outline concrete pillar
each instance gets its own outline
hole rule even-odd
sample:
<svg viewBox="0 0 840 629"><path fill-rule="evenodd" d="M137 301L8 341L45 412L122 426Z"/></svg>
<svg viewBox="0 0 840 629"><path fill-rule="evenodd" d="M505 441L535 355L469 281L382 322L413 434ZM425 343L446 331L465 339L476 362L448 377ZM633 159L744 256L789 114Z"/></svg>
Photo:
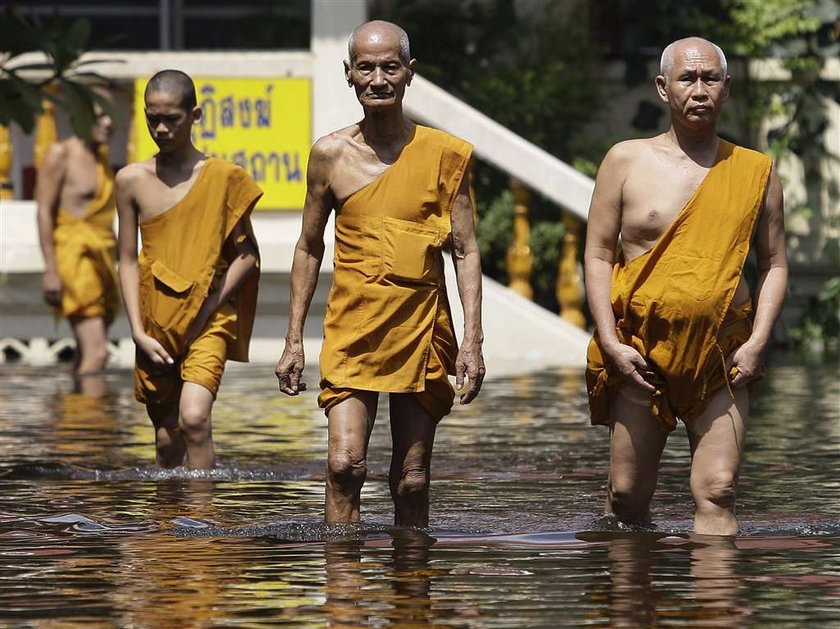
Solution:
<svg viewBox="0 0 840 629"><path fill-rule="evenodd" d="M353 90L347 86L344 76L342 63L347 57L347 41L353 29L367 20L366 0L311 0L312 16L312 26L311 49L313 56L313 141L337 129L362 119L362 110L355 97Z"/></svg>

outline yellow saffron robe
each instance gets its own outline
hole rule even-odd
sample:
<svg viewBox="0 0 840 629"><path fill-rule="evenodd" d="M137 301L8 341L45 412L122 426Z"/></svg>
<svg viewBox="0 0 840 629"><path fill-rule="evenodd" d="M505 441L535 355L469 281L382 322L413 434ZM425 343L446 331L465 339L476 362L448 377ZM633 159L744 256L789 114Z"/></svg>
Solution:
<svg viewBox="0 0 840 629"><path fill-rule="evenodd" d="M417 399L437 421L450 412L454 393L447 374L453 374L457 348L445 287L442 248L451 239L450 211L472 153L472 145L445 133L418 125L397 160L378 178L350 196L336 213L334 273L324 324L324 340L320 360L322 394L318 404L327 411L354 390L417 394Z"/></svg>
<svg viewBox="0 0 840 629"><path fill-rule="evenodd" d="M651 249L625 264L621 260L613 268L611 298L619 341L640 351L657 375L657 390L651 399L651 412L666 430L674 430L677 417L689 422L703 412L714 392L730 381L724 367L725 358L750 336L749 304L731 304L741 278L755 224L762 205L771 168L771 159L759 153L721 141L716 161L701 184L670 226ZM605 365L596 335L589 346L586 376L592 424L610 424L610 402L624 378Z"/></svg>
<svg viewBox="0 0 840 629"><path fill-rule="evenodd" d="M239 167L220 159L208 158L186 196L168 210L140 223L142 249L138 257L140 277L139 304L141 318L145 332L156 339L176 361L181 362L186 353L186 337L190 327L210 291L216 287L230 263L224 256L224 245L237 223L244 219L248 238L257 244L250 225L250 212L263 193L247 173ZM256 309L259 274L256 270L250 274L232 297L230 303L220 307L216 319L223 319L227 331L226 356L217 362L223 368L224 358L247 363L249 345ZM135 373L135 392L138 400L146 403L159 401L170 388L159 385L148 361L139 352Z"/></svg>
<svg viewBox="0 0 840 629"><path fill-rule="evenodd" d="M114 191L114 174L104 154L97 157L97 182L96 191L83 216L79 217L61 208L57 211L53 236L55 247L56 266L62 285L60 314L68 318L103 317L107 326L113 321L120 304L115 263L116 241L112 228L116 210Z"/></svg>

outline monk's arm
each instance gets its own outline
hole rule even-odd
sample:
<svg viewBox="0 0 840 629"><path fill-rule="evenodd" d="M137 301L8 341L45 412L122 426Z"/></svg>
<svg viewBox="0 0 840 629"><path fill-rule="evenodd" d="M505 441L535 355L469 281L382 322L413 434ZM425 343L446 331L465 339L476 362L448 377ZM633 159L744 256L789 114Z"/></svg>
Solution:
<svg viewBox="0 0 840 629"><path fill-rule="evenodd" d="M246 224L250 219L250 210L234 227L224 246L224 255L231 261L220 282L219 288L207 295L187 334L187 344L189 345L205 327L211 315L234 294L250 274L256 269L258 261L258 251L254 243L248 235Z"/></svg>
<svg viewBox="0 0 840 629"><path fill-rule="evenodd" d="M143 327L139 305L139 272L137 255L138 243L137 232L138 234L137 209L132 190L133 182L128 166L116 174L115 188L118 219L119 275L123 300L133 339L137 347L146 353L155 364L173 364L173 360L158 342L147 334Z"/></svg>
<svg viewBox="0 0 840 629"><path fill-rule="evenodd" d="M462 391L466 374L470 387L460 396L460 403L466 404L472 401L479 393L485 374L485 366L482 351L482 345L484 339L481 318L482 276L479 250L476 237L473 204L469 189L469 171L463 177L452 206L451 215L452 247L452 258L455 267L459 294L464 314L464 337L456 359L456 387Z"/></svg>
<svg viewBox="0 0 840 629"><path fill-rule="evenodd" d="M748 341L733 354L731 364L738 369L738 373L732 380L733 386L743 386L760 373L764 353L769 343L774 324L780 314L787 289L788 265L786 250L784 224L784 206L782 186L775 167L771 173L763 208L758 220L754 239L759 275L754 302L755 306L755 314L753 331Z"/></svg>
<svg viewBox="0 0 840 629"><path fill-rule="evenodd" d="M304 365L303 340L305 320L316 288L322 259L324 254L324 232L329 215L334 206L335 200L329 185L329 177L333 156L327 138L322 138L311 149L307 171L307 189L303 213L301 234L295 247L290 282L290 303L288 327L285 336L285 346L275 371L279 381L280 391L293 396L306 387L300 380Z"/></svg>
<svg viewBox="0 0 840 629"><path fill-rule="evenodd" d="M44 298L51 305L56 306L60 305L61 283L56 264L54 240L55 216L59 201L60 188L66 171L66 149L59 144L54 144L50 148L39 171L35 197L37 206L37 221L41 248L44 260L45 270L42 283Z"/></svg>
<svg viewBox="0 0 840 629"><path fill-rule="evenodd" d="M615 263L615 253L621 227L622 201L622 188L628 159L627 149L618 145L608 152L599 168L588 217L587 233L584 257L585 287L588 305L595 322L599 345L605 356L627 380L651 392L655 389L646 379L652 376L643 357L632 348L620 342L615 331L616 323L610 296L613 267Z"/></svg>

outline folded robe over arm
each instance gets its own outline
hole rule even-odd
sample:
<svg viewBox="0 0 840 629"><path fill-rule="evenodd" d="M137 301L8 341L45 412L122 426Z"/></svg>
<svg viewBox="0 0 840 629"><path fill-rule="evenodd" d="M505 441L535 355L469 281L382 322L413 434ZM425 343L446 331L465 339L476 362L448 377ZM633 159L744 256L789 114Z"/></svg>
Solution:
<svg viewBox="0 0 840 629"><path fill-rule="evenodd" d="M771 159L761 154L721 140L715 164L670 227L650 250L625 264L620 261L613 269L611 297L619 341L635 348L648 362L658 377L657 390L652 396L651 411L667 431L676 427L676 417L689 422L705 410L714 392L730 382L724 366L724 359L750 336L749 304L731 304L741 278L756 221L762 205L771 168ZM607 425L611 422L610 403L624 379L604 362L597 335L589 345L586 377L592 423Z"/></svg>

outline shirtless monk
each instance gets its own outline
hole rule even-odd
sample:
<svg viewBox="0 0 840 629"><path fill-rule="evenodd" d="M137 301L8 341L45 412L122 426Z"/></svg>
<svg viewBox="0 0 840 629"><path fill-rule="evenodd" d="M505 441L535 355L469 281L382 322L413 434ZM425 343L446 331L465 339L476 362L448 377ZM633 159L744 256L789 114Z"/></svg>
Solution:
<svg viewBox="0 0 840 629"><path fill-rule="evenodd" d="M416 125L403 116L402 102L406 86L410 85L416 63L410 56L408 37L400 27L378 20L357 27L350 39L345 74L364 110L364 120L319 139L311 150L301 238L297 243L292 271L290 315L285 348L276 370L281 392L294 396L306 386L300 380L304 365L303 328L324 251L323 233L330 211L336 211L336 243L333 284L328 301L320 363L322 391L318 402L328 416L328 452L325 511L327 522L350 522L359 520L360 493L366 474L367 449L376 414L379 392L389 392L393 448L389 480L397 525L428 525L430 464L436 424L450 412L455 394L447 374L455 374L463 405L477 396L484 376L480 314L481 274L467 174L472 148L468 143L436 130ZM441 248L451 240L465 322L463 345L458 351L445 290Z"/></svg>
<svg viewBox="0 0 840 629"><path fill-rule="evenodd" d="M622 522L641 523L647 521L661 454L669 432L680 417L687 425L692 457L690 485L696 507L694 529L701 534L736 535L738 528L734 505L748 412L748 385L762 376L764 355L786 291L787 275L781 182L769 158L719 139L715 123L731 87L725 58L718 46L697 37L672 42L664 51L656 86L660 99L670 107L670 130L656 137L619 143L608 152L599 170L590 210L585 258L587 294L597 333L589 347L587 377L592 423L610 426L610 463L607 510ZM753 241L760 275L755 290L754 306L741 270ZM615 256L619 235L621 254Z"/></svg>
<svg viewBox="0 0 840 629"><path fill-rule="evenodd" d="M158 464L164 467L180 466L185 454L190 468L206 469L214 466L215 458L211 427L211 411L227 359L246 361L256 305L258 252L250 225L250 213L262 193L245 171L223 160L208 157L193 147L190 127L201 119L192 80L179 70L164 70L151 77L145 91L145 112L148 128L160 151L152 159L127 166L116 177L119 220L120 276L126 309L136 347L135 395L146 407L154 427ZM137 257L138 226L144 248Z"/></svg>
<svg viewBox="0 0 840 629"><path fill-rule="evenodd" d="M36 194L38 226L45 267L42 284L45 301L69 320L76 342L75 373L81 377L102 371L108 358L107 331L119 307L119 299L115 260L116 241L112 227L116 212L114 198L114 175L107 158L108 143L113 131L112 118L97 107L97 115L88 140L73 136L51 146L39 171Z"/></svg>

